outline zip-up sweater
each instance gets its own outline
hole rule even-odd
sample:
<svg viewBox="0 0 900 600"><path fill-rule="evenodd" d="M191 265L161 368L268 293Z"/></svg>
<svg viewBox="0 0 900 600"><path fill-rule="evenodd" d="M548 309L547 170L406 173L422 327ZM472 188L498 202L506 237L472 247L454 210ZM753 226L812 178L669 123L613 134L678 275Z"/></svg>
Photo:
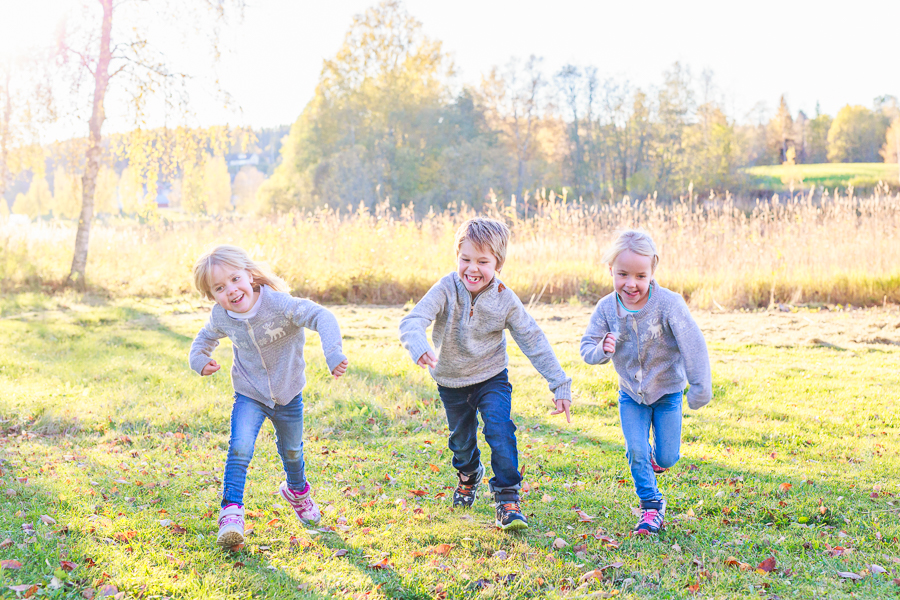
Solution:
<svg viewBox="0 0 900 600"><path fill-rule="evenodd" d="M711 401L711 371L707 348L703 335L681 296L651 281L652 292L645 306L637 313L620 316L615 291L601 299L598 303L581 342L580 353L587 364L606 364L611 358L619 378L619 388L637 402L650 406L664 395L685 390L686 383L691 385L686 396L690 409L698 409ZM603 352L603 341L608 332L616 333L616 347L614 355Z"/></svg>
<svg viewBox="0 0 900 600"><path fill-rule="evenodd" d="M333 371L346 358L342 352L342 341L337 320L330 311L310 300L296 298L287 293L275 291L267 286L261 286L257 301L260 305L256 316L244 320L231 318L218 303L213 308L208 322L197 335L191 346L189 360L191 369L200 374L222 337L227 337L232 341L234 358L231 373L234 390L271 408L276 405L286 405L301 392L306 383L304 358L305 328L315 330L320 336L329 372Z"/></svg>
<svg viewBox="0 0 900 600"><path fill-rule="evenodd" d="M571 380L562 369L544 333L525 309L518 297L495 276L485 289L473 297L455 271L438 281L400 323L400 340L415 362L431 349L426 333L427 327L434 321L432 338L438 359L436 367L429 369L437 384L451 388L458 388L483 382L503 371L508 365L504 330L508 329L521 350L546 380L556 399L571 399Z"/></svg>

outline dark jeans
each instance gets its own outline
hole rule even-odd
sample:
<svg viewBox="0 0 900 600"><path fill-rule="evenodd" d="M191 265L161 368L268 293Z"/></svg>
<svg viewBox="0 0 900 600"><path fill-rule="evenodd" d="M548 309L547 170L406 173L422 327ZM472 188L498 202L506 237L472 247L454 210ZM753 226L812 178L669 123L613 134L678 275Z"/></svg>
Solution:
<svg viewBox="0 0 900 600"><path fill-rule="evenodd" d="M521 486L521 478L518 468L517 444L515 435L516 427L511 418L511 399L512 387L508 380L506 368L501 373L483 382L460 388L450 388L438 385L438 390L446 412L450 432L449 447L453 454L452 466L467 475L477 472L481 464L480 451L477 446L477 413L481 415L484 436L491 449L491 465L494 476L489 480L490 490L495 496L495 501L518 501L518 491Z"/></svg>
<svg viewBox="0 0 900 600"><path fill-rule="evenodd" d="M303 455L303 404L301 394L286 405L277 405L272 409L246 396L236 393L231 418L231 433L223 480L223 493L222 506L232 503L243 505L243 497L248 467L253 455L256 440L261 427L266 418L271 420L275 429L277 450L282 460L288 486L292 490L300 492L306 487L305 467Z"/></svg>

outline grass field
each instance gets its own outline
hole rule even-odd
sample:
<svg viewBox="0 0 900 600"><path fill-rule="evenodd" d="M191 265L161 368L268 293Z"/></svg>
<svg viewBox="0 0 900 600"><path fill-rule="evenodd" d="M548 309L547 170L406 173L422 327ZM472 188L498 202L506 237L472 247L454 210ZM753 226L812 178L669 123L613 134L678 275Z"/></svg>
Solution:
<svg viewBox="0 0 900 600"><path fill-rule="evenodd" d="M823 163L825 164L777 165L750 167L742 171L750 177L750 187L781 192L788 190L793 179L795 190L808 189L813 186L833 190L838 187L842 191L850 185L858 189L872 190L881 182L894 186L898 186L898 165L881 163Z"/></svg>
<svg viewBox="0 0 900 600"><path fill-rule="evenodd" d="M728 315L699 315L709 335L715 397L709 407L685 414L682 461L660 480L670 504L668 530L656 539L630 538L636 503L619 433L613 368L586 366L576 347L591 306L540 306L534 311L575 383L574 423L547 416L551 405L546 385L512 343L510 368L521 461L527 486L523 505L533 527L522 535L502 534L492 527L493 511L485 498L469 512L449 508L454 478L446 445L446 426L433 382L405 356L395 336L404 308L335 307L352 367L341 381L328 378L315 334L307 346L309 384L305 390L307 471L325 516L319 529L305 529L273 494L281 477L270 426L264 427L251 468L246 501L252 533L244 549L227 554L214 547L220 480L228 435L230 383L225 372L202 380L186 368L187 347L206 315L188 300L107 300L95 297L22 295L0 297L0 459L0 596L156 598L680 598L887 598L900 592L900 487L900 422L895 411L900 394L900 351L894 333L846 347L807 344L807 334L784 332L785 344L756 333L748 343L712 324L728 323ZM880 331L896 331L900 316L896 308L866 313ZM767 331L775 314L739 315L748 333ZM834 313L835 331L847 330L862 311ZM800 311L777 325L818 323ZM215 355L227 367L231 360L227 343Z"/></svg>

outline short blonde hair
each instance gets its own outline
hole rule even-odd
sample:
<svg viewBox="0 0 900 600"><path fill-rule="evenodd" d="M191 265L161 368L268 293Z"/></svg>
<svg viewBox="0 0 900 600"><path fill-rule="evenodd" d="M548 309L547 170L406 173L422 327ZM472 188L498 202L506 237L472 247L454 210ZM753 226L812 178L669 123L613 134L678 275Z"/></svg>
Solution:
<svg viewBox="0 0 900 600"><path fill-rule="evenodd" d="M469 241L483 251L487 249L493 254L497 261L497 270L501 269L505 261L510 230L505 223L494 219L479 217L468 220L461 225L455 234L455 244L457 256L459 254L462 243Z"/></svg>
<svg viewBox="0 0 900 600"><path fill-rule="evenodd" d="M605 252L602 258L603 263L612 265L620 254L627 250L643 256L651 257L651 271L655 271L659 262L659 258L656 245L648 232L642 229L629 229L617 231L617 236L613 243Z"/></svg>
<svg viewBox="0 0 900 600"><path fill-rule="evenodd" d="M269 267L264 263L253 261L243 249L232 245L219 245L201 256L195 263L193 270L194 284L197 290L209 300L215 300L212 291L212 271L214 266L222 266L245 270L251 274L253 281L253 289L258 291L260 285L266 285L277 291L290 291L285 281L273 273Z"/></svg>

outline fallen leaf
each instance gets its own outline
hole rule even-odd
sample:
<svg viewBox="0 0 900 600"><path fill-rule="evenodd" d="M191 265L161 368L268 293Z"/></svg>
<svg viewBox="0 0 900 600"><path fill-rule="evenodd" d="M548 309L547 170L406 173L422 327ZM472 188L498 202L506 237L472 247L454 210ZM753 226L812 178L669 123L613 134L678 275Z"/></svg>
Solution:
<svg viewBox="0 0 900 600"><path fill-rule="evenodd" d="M136 536L137 532L133 530L130 531L120 532L113 534L113 538L120 541L126 542L130 540Z"/></svg>
<svg viewBox="0 0 900 600"><path fill-rule="evenodd" d="M348 554L350 552L346 549L338 549L333 553L332 558L341 557L342 557Z"/></svg>
<svg viewBox="0 0 900 600"><path fill-rule="evenodd" d="M583 582L587 581L593 578L599 581L603 581L603 571L600 569L594 569L584 574L580 577L580 581Z"/></svg>
<svg viewBox="0 0 900 600"><path fill-rule="evenodd" d="M686 586L686 589L692 593L697 593L699 590L700 586L699 582L695 584Z"/></svg>
<svg viewBox="0 0 900 600"><path fill-rule="evenodd" d="M235 562L232 567L233 569L237 569L245 567L245 563L241 561L237 561L239 562Z"/></svg>
<svg viewBox="0 0 900 600"><path fill-rule="evenodd" d="M87 600L89 600L93 598L96 592L93 588L87 588L81 592L81 596Z"/></svg>
<svg viewBox="0 0 900 600"><path fill-rule="evenodd" d="M0 569L6 569L15 570L19 569L23 566L19 561L10 559L0 560Z"/></svg>
<svg viewBox="0 0 900 600"><path fill-rule="evenodd" d="M839 572L836 574L842 578L847 579L858 580L862 579L862 576L858 575L857 573L849 572Z"/></svg>
<svg viewBox="0 0 900 600"><path fill-rule="evenodd" d="M57 523L57 521L53 518L47 515L42 515L39 517L42 522L48 525L52 525Z"/></svg>
<svg viewBox="0 0 900 600"><path fill-rule="evenodd" d="M75 569L78 565L74 562L65 560L60 560L60 568L65 571L69 572Z"/></svg>
<svg viewBox="0 0 900 600"><path fill-rule="evenodd" d="M568 545L566 541L561 538L556 538L552 544L553 547L557 549L561 549Z"/></svg>
<svg viewBox="0 0 900 600"><path fill-rule="evenodd" d="M498 550L491 556L500 560L504 560L508 559L508 554L503 550Z"/></svg>
<svg viewBox="0 0 900 600"><path fill-rule="evenodd" d="M393 568L390 564L388 556L382 559L382 560L369 564L368 567L373 569L386 570Z"/></svg>
<svg viewBox="0 0 900 600"><path fill-rule="evenodd" d="M98 592L100 597L111 596L115 596L119 591L115 585L105 585L100 588Z"/></svg>
<svg viewBox="0 0 900 600"><path fill-rule="evenodd" d="M544 494L542 497L542 502L548 503L553 501L554 499L555 498L547 494Z"/></svg>
<svg viewBox="0 0 900 600"><path fill-rule="evenodd" d="M413 496L422 497L424 496L428 493L422 490L408 490L410 494L415 495Z"/></svg>
<svg viewBox="0 0 900 600"><path fill-rule="evenodd" d="M778 488L781 493L785 493L789 492L792 487L792 483L781 483L778 487Z"/></svg>
<svg viewBox="0 0 900 600"><path fill-rule="evenodd" d="M578 517L580 522L592 522L595 517L589 515L583 511L576 509L575 511Z"/></svg>
<svg viewBox="0 0 900 600"><path fill-rule="evenodd" d="M725 566L736 567L741 570L746 571L752 570L752 566L750 564L742 562L730 555L725 561Z"/></svg>
<svg viewBox="0 0 900 600"><path fill-rule="evenodd" d="M440 555L448 555L452 549L457 545L454 544L445 543L429 548L429 552Z"/></svg>
<svg viewBox="0 0 900 600"><path fill-rule="evenodd" d="M13 545L13 541L9 538L8 538L1 543L0 544L0 549L4 549Z"/></svg>
<svg viewBox="0 0 900 600"><path fill-rule="evenodd" d="M441 469L437 466L433 464L429 464L431 471L435 472L439 472L440 470Z"/></svg>
<svg viewBox="0 0 900 600"><path fill-rule="evenodd" d="M22 585L8 586L8 588L17 593L25 592L27 590L31 587L32 587L32 584L24 584Z"/></svg>
<svg viewBox="0 0 900 600"><path fill-rule="evenodd" d="M876 564L870 564L870 569L873 574L882 574L887 572L886 569Z"/></svg>
<svg viewBox="0 0 900 600"><path fill-rule="evenodd" d="M775 556L770 556L770 557L758 564L756 568L766 573L770 573L775 570Z"/></svg>

